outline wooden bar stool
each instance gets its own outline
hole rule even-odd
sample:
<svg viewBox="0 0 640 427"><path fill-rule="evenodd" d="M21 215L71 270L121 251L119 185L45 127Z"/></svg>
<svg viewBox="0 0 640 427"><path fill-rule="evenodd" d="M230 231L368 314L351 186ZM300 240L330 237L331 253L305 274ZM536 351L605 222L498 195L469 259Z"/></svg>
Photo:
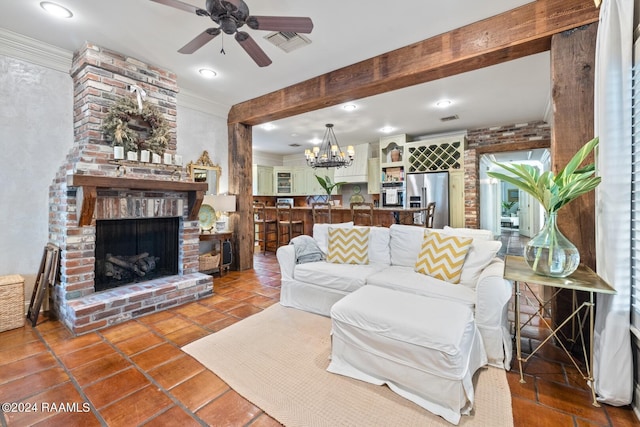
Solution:
<svg viewBox="0 0 640 427"><path fill-rule="evenodd" d="M292 215L292 206L287 203L276 203L277 238L277 247L289 244L290 240L296 236L304 234L304 220L293 220Z"/></svg>
<svg viewBox="0 0 640 427"><path fill-rule="evenodd" d="M372 203L360 202L353 202L350 204L352 220L354 225L358 225L373 226L374 207Z"/></svg>
<svg viewBox="0 0 640 427"><path fill-rule="evenodd" d="M266 207L264 203L255 202L253 205L254 211L254 243L256 243L263 248L263 255L266 255L268 250L276 251L277 247L277 225L275 219L268 219L266 215Z"/></svg>
<svg viewBox="0 0 640 427"><path fill-rule="evenodd" d="M312 205L312 216L314 224L319 223L332 223L331 210L332 204L328 202L313 202Z"/></svg>
<svg viewBox="0 0 640 427"><path fill-rule="evenodd" d="M436 204L435 202L431 202L427 204L427 207L425 215L425 227L428 228L433 228L434 216Z"/></svg>

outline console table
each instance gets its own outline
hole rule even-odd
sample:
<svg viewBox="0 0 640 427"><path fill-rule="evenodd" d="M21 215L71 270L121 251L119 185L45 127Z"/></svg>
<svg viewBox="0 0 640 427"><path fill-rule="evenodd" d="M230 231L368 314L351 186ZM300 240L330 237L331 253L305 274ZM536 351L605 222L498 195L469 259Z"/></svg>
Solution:
<svg viewBox="0 0 640 427"><path fill-rule="evenodd" d="M593 406L600 406L597 402L594 387L593 367L594 327L594 293L615 294L615 290L593 271L583 264L570 276L563 278L548 277L535 274L522 257L512 256L505 256L504 278L513 281L515 285L516 352L519 365L521 383L525 383L522 366L523 362L527 362L540 348L553 338L560 345L582 377L586 380L593 397ZM572 313L555 328L546 320L542 314L547 306L562 289L568 289L572 291L573 297ZM532 321L536 316L540 318L542 324L550 330L551 334L546 338L524 359L521 353L521 329ZM521 324L520 317L521 313L520 308L521 288L522 284L533 294L540 308ZM586 366L584 372L568 349L568 344L575 344L578 340L581 344ZM529 283L556 288L552 296L546 301L531 290ZM578 305L576 295L577 291L589 292L589 300ZM587 319L589 331L589 347L588 352L582 330L582 326ZM572 337L567 337L559 330L572 321ZM525 295L527 302L531 303L530 299Z"/></svg>
<svg viewBox="0 0 640 427"><path fill-rule="evenodd" d="M220 259L219 268L210 270L202 271L205 273L211 273L220 272L221 276L227 273L232 262L232 260L230 242L233 236L233 231L224 231L222 232L213 231L209 232L202 232L199 236L200 241L210 241L214 242L214 246L218 246L218 254L220 254ZM228 245L228 253L225 252L224 244Z"/></svg>

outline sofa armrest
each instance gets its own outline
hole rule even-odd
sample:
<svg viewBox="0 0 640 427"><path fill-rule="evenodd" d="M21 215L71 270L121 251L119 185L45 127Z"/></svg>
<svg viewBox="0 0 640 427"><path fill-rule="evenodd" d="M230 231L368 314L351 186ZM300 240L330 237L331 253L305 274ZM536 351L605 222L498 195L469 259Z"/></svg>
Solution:
<svg viewBox="0 0 640 427"><path fill-rule="evenodd" d="M294 245L286 245L278 248L276 254L278 262L280 267L281 273L281 281L289 280L293 279L296 262L295 248Z"/></svg>
<svg viewBox="0 0 640 427"><path fill-rule="evenodd" d="M512 294L511 283L503 278L504 264L502 260L495 258L482 272L479 277L476 288L476 310L475 308L476 322L481 325L496 326L501 325L504 321L503 316L503 312L511 298Z"/></svg>

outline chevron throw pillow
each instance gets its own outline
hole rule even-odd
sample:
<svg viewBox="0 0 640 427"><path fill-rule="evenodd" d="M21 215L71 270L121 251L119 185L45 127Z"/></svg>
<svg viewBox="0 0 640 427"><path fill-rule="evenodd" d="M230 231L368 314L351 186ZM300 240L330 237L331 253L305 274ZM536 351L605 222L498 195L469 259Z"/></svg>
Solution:
<svg viewBox="0 0 640 427"><path fill-rule="evenodd" d="M368 254L369 236L369 228L334 228L330 227L328 233L328 250L327 261L332 263L349 264L369 264Z"/></svg>
<svg viewBox="0 0 640 427"><path fill-rule="evenodd" d="M447 236L434 232L426 231L418 258L415 267L415 271L451 283L455 284L459 283L460 278L465 259L474 239L455 236Z"/></svg>

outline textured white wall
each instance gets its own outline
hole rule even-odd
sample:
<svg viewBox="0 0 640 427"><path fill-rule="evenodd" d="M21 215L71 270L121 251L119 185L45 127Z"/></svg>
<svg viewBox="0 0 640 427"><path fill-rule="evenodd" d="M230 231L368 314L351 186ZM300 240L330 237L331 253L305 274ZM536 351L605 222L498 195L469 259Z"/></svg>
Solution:
<svg viewBox="0 0 640 427"><path fill-rule="evenodd" d="M21 274L26 280L26 292L29 296L38 269L44 246L48 240L48 189L73 142L72 81L68 74L0 55L0 183L0 275Z"/></svg>
<svg viewBox="0 0 640 427"><path fill-rule="evenodd" d="M219 187L220 194L228 191L228 134L226 118L183 107L178 102L177 115L177 153L183 156L184 164L198 159L204 150L208 151L211 161L223 168Z"/></svg>

